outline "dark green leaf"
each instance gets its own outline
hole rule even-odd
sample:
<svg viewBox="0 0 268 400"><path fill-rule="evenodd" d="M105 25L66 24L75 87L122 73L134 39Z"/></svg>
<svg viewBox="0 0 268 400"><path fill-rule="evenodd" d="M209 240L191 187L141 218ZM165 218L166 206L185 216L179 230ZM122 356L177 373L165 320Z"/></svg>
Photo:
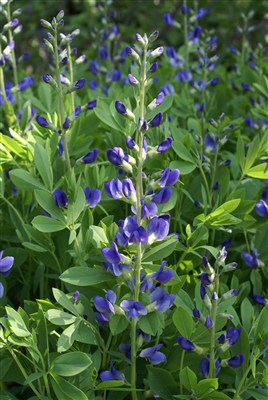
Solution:
<svg viewBox="0 0 268 400"><path fill-rule="evenodd" d="M175 381L173 377L169 372L164 369L159 368L155 368L151 366L147 366L147 367L149 374L148 379L149 385L152 391L154 392L162 398L166 400L173 400L173 396L179 394L179 392Z"/></svg>
<svg viewBox="0 0 268 400"><path fill-rule="evenodd" d="M114 276L106 272L104 269L100 268L76 267L72 267L67 270L62 274L58 277L63 281L70 284L78 286L88 286L95 285L99 283L106 282L114 279Z"/></svg>

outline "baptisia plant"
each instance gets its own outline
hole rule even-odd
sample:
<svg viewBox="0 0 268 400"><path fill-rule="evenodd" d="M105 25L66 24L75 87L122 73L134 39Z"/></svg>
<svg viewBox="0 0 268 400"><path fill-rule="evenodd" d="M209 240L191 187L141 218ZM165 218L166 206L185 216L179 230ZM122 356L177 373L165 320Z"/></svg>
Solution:
<svg viewBox="0 0 268 400"><path fill-rule="evenodd" d="M177 182L181 172L167 168L162 171L157 171L146 177L146 162L165 153L172 147L172 137L163 137L162 141L156 146L150 146L148 133L160 126L163 120L163 112L157 112L157 108L163 103L165 96L161 91L147 106L148 89L151 82L154 60L162 54L163 46L151 50L152 42L159 36L157 31L149 36L136 34L136 44L132 48L128 47L126 51L129 57L133 60L131 70L136 73L128 75L129 84L134 88L137 108L133 111L126 106L120 99L115 102L116 111L136 126L132 136L127 136L125 148L115 147L107 150L107 157L110 163L127 174L122 180L116 178L105 182L104 189L107 196L115 200L120 200L130 204L133 214L118 222L119 229L111 243L111 247L104 247L101 254L105 260L103 267L118 278L119 284L130 288L130 292L121 297L110 291L105 295L105 299L96 297L94 301L95 307L101 313L96 316L101 325L110 319L112 314L125 315L130 327L130 344L123 344L131 359L131 369L130 380L133 400L137 399L136 385L137 377L137 361L140 356L155 365L164 362L166 358L165 354L160 351L162 343L152 347L143 346L149 340L144 340L142 335L137 336L138 328L143 335L148 334L146 326L149 317L166 311L174 304L175 296L159 285L164 285L176 276L172 270L165 270L166 262L163 262L159 270L154 272L154 265L143 266L145 259L150 260L150 254L159 251L156 243L165 241L167 246L175 247L177 240L176 235L168 235L170 215L159 213L158 206L168 202L172 194L172 188ZM101 380L122 378L112 378L112 372L101 372L99 376Z"/></svg>

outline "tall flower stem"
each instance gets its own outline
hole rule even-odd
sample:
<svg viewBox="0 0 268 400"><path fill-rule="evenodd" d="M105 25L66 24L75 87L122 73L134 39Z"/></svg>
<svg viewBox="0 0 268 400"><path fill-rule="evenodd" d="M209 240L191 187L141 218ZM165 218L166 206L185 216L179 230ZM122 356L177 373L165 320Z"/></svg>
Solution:
<svg viewBox="0 0 268 400"><path fill-rule="evenodd" d="M58 88L59 102L59 110L60 108L59 119L60 125L61 127L65 119L64 115L64 101L61 82L60 77L60 70L59 61L58 48L57 35L57 31L55 28L55 55L56 71ZM69 155L68 147L67 142L66 134L65 130L62 134L62 139L64 151L67 170L70 174L71 170L71 165Z"/></svg>
<svg viewBox="0 0 268 400"><path fill-rule="evenodd" d="M70 79L71 84L75 83L74 82L73 75L73 64L71 54L71 48L70 44L67 45L68 59L68 65L69 69ZM71 94L70 92L71 100L71 111L73 112L75 108L75 97L74 99L75 94L73 91Z"/></svg>
<svg viewBox="0 0 268 400"><path fill-rule="evenodd" d="M215 378L216 374L215 367L215 344L216 324L216 318L218 302L217 298L213 300L212 299L211 319L213 323L213 325L210 332L210 357L209 374L209 378ZM218 266L217 268L215 282L215 288L214 292L218 295L219 285L219 279Z"/></svg>
<svg viewBox="0 0 268 400"><path fill-rule="evenodd" d="M14 48L11 52L11 60L13 73L14 79L14 86L17 86L18 84L18 78L16 60ZM16 99L19 112L21 109L21 96L20 91L17 91L15 94ZM7 5L7 17L9 23L11 20L10 3L12 2L8 2ZM9 42L11 42L13 40L12 29L9 29L8 32Z"/></svg>
<svg viewBox="0 0 268 400"><path fill-rule="evenodd" d="M138 164L136 182L137 208L137 222L140 227L141 224L141 200L143 196L142 173L142 162L143 140L143 134L141 128L143 124L144 120L144 105L145 95L146 73L146 64L147 46L145 46L141 70L140 102L140 110L138 130L138 136L139 134L138 143L139 148L138 159ZM131 325L131 375L132 397L133 400L137 400L136 387L136 350L137 352L136 343L136 328L137 322L135 318L132 318ZM136 286L135 287L134 300L136 303L139 299L140 285L140 276L142 256L142 252L141 243L137 245L137 255L135 267Z"/></svg>
<svg viewBox="0 0 268 400"><path fill-rule="evenodd" d="M187 18L187 13L185 13L184 16L184 21L183 19L184 25L184 33L185 51L185 69L188 70L188 63L189 53L188 36ZM186 8L187 6L187 0L183 0L183 4Z"/></svg>

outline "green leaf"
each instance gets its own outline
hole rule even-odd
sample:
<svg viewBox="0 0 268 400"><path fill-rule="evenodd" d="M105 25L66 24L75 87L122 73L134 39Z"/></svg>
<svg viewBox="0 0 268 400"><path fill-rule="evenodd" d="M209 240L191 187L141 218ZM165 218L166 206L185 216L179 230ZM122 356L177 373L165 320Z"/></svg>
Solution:
<svg viewBox="0 0 268 400"><path fill-rule="evenodd" d="M147 366L147 369L149 373L148 380L150 389L158 395L163 399L168 400L173 400L173 396L179 394L179 392L175 381L173 377L169 372L164 369L159 368L155 368L151 366Z"/></svg>
<svg viewBox="0 0 268 400"><path fill-rule="evenodd" d="M73 216L74 222L75 222L85 207L85 197L83 189L80 187L78 191L78 193L75 202L73 206Z"/></svg>
<svg viewBox="0 0 268 400"><path fill-rule="evenodd" d="M25 157L26 153L25 151L18 143L14 138L10 138L10 137L1 133L0 134L0 143L7 148L17 155L21 157Z"/></svg>
<svg viewBox="0 0 268 400"><path fill-rule="evenodd" d="M119 314L111 314L110 316L109 325L112 335L114 336L122 332L126 329L129 324L129 322L126 318L125 315Z"/></svg>
<svg viewBox="0 0 268 400"><path fill-rule="evenodd" d="M52 190L53 184L53 174L50 161L47 153L45 149L38 143L35 144L34 153L34 159L37 169L40 174L45 185L49 190Z"/></svg>
<svg viewBox="0 0 268 400"><path fill-rule="evenodd" d="M71 353L63 354L54 359L51 365L51 372L55 373L61 376L73 376L79 374L89 367L92 363L91 359L84 353L80 352L73 352Z"/></svg>
<svg viewBox="0 0 268 400"><path fill-rule="evenodd" d="M66 225L66 222L65 217L63 212L56 204L51 194L42 190L34 190L34 192L36 199L40 206L55 218L62 222Z"/></svg>
<svg viewBox="0 0 268 400"><path fill-rule="evenodd" d="M46 191L46 189L44 185L35 178L30 175L31 174L26 171L21 169L13 169L9 174L12 182L21 189L27 191L31 191L35 189L41 189L45 191Z"/></svg>
<svg viewBox="0 0 268 400"><path fill-rule="evenodd" d="M78 388L66 380L57 375L53 373L50 373L50 376L54 379L51 379L51 383L58 400L88 400L88 397Z"/></svg>
<svg viewBox="0 0 268 400"><path fill-rule="evenodd" d="M96 386L96 390L109 390L110 388L114 388L122 386L125 384L124 381L118 380L110 380L100 383Z"/></svg>
<svg viewBox="0 0 268 400"><path fill-rule="evenodd" d="M237 144L236 148L237 154L237 158L242 170L244 170L245 158L245 145L243 139L242 140L241 136L238 136Z"/></svg>
<svg viewBox="0 0 268 400"><path fill-rule="evenodd" d="M92 243L95 248L103 248L103 243L109 243L108 239L102 227L96 226L94 226L94 225L89 227L89 235Z"/></svg>
<svg viewBox="0 0 268 400"><path fill-rule="evenodd" d="M252 318L254 314L253 308L251 303L246 296L243 301L241 305L241 317L243 326L247 333L248 332L249 332L251 328L252 324Z"/></svg>
<svg viewBox="0 0 268 400"><path fill-rule="evenodd" d="M38 230L42 232L46 232L47 233L60 231L66 228L66 226L63 222L55 220L49 217L43 216L36 216L32 221L33 226Z"/></svg>
<svg viewBox="0 0 268 400"><path fill-rule="evenodd" d="M82 321L81 320L78 331L76 335L76 341L80 342L81 343L91 344L98 345L98 344L95 333L94 332L92 328L87 324Z"/></svg>
<svg viewBox="0 0 268 400"><path fill-rule="evenodd" d="M52 288L52 291L55 299L61 306L69 311L78 317L80 317L79 313L77 311L74 305L68 297L60 290L56 288Z"/></svg>
<svg viewBox="0 0 268 400"><path fill-rule="evenodd" d="M199 381L197 385L196 386L196 392L197 396L203 396L212 392L218 389L218 379L216 378L212 378L214 379L206 379Z"/></svg>
<svg viewBox="0 0 268 400"><path fill-rule="evenodd" d="M176 153L181 159L189 162L193 164L195 164L195 161L191 154L188 150L181 142L173 141L172 146L172 147Z"/></svg>
<svg viewBox="0 0 268 400"><path fill-rule="evenodd" d="M243 394L247 395L247 398L250 399L263 400L267 400L267 390L248 389L247 389Z"/></svg>
<svg viewBox="0 0 268 400"><path fill-rule="evenodd" d="M172 318L175 325L177 329L182 336L187 338L190 339L192 335L193 331L193 318L191 314L190 315L188 311L181 307L178 307L175 311Z"/></svg>
<svg viewBox="0 0 268 400"><path fill-rule="evenodd" d="M181 174L181 175L185 175L189 174L195 170L196 169L196 165L194 163L182 160L174 160L176 161L171 161L170 166L170 168L173 170L178 168Z"/></svg>
<svg viewBox="0 0 268 400"><path fill-rule="evenodd" d="M33 251L40 252L47 252L47 249L36 244L34 244L30 242L22 242L22 245L27 248Z"/></svg>
<svg viewBox="0 0 268 400"><path fill-rule="evenodd" d="M30 383L43 376L43 374L41 373L32 373L32 375L31 373L23 383L24 386L29 385L29 383Z"/></svg>
<svg viewBox="0 0 268 400"><path fill-rule="evenodd" d="M78 286L89 286L94 285L114 279L114 276L108 273L104 269L100 268L76 267L71 267L60 275L59 279L67 283Z"/></svg>
<svg viewBox="0 0 268 400"><path fill-rule="evenodd" d="M124 133L124 130L119 125L111 115L110 112L108 113L98 107L95 107L94 110L95 113L100 120L110 127L114 129L123 133Z"/></svg>
<svg viewBox="0 0 268 400"><path fill-rule="evenodd" d="M195 247L199 242L207 239L208 235L208 231L206 227L201 225L202 226L197 227L197 229L188 236L187 241L187 247L195 248Z"/></svg>
<svg viewBox="0 0 268 400"><path fill-rule="evenodd" d="M221 392L215 392L214 390L213 394L213 398L210 398L214 400L214 399L217 400L215 399L226 400L233 400L230 397L225 394Z"/></svg>
<svg viewBox="0 0 268 400"><path fill-rule="evenodd" d="M60 310L56 309L49 309L45 314L45 316L52 324L61 326L64 325L68 325L73 323L78 319L75 316Z"/></svg>
<svg viewBox="0 0 268 400"><path fill-rule="evenodd" d="M76 338L76 335L78 331L80 323L80 321L77 321L64 330L59 338L57 345L57 351L60 353L66 351L71 347L73 343Z"/></svg>
<svg viewBox="0 0 268 400"><path fill-rule="evenodd" d="M258 136L255 136L248 149L247 154L245 160L245 164L243 172L245 175L250 168L251 168L254 163L256 158L258 158L259 154L260 140Z"/></svg>
<svg viewBox="0 0 268 400"><path fill-rule="evenodd" d="M8 316L8 321L10 325L12 331L16 336L21 337L26 337L31 336L31 334L27 328L24 321L18 312L13 309L13 308L6 306L6 312Z"/></svg>
<svg viewBox="0 0 268 400"><path fill-rule="evenodd" d="M2 356L1 360L0 377L1 382L3 382L5 381L4 377L7 372L10 368L13 362L13 358L3 358ZM0 397L1 399L1 395Z"/></svg>
<svg viewBox="0 0 268 400"><path fill-rule="evenodd" d="M180 380L185 388L189 391L191 392L195 391L195 389L197 382L197 378L195 374L189 367L185 367L184 369L180 371Z"/></svg>
<svg viewBox="0 0 268 400"><path fill-rule="evenodd" d="M162 260L171 254L174 250L178 241L174 238L169 238L171 239L166 240L160 244L153 247L143 255L143 262L147 262L151 261Z"/></svg>
<svg viewBox="0 0 268 400"><path fill-rule="evenodd" d="M138 322L138 325L141 330L146 333L155 336L159 327L160 323L157 312L153 312L141 317Z"/></svg>
<svg viewBox="0 0 268 400"><path fill-rule="evenodd" d="M249 169L249 170L245 172L248 176L259 179L268 179L268 168L267 170L268 163L263 163Z"/></svg>

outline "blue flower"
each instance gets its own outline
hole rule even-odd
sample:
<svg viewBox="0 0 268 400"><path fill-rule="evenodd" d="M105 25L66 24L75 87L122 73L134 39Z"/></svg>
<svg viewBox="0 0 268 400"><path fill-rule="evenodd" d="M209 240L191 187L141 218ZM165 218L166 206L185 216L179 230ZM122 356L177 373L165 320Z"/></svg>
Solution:
<svg viewBox="0 0 268 400"><path fill-rule="evenodd" d="M207 316L206 321L205 319L205 324L206 328L210 329L211 328L212 328L214 324L213 321L212 321L210 316Z"/></svg>
<svg viewBox="0 0 268 400"><path fill-rule="evenodd" d="M128 312L128 316L127 314L128 319L131 318L135 318L137 321L141 315L142 316L143 316L147 314L147 310L145 306L139 302L135 302L134 300L124 300L120 303L120 307L124 310Z"/></svg>
<svg viewBox="0 0 268 400"><path fill-rule="evenodd" d="M243 82L241 84L242 88L246 91L250 91L251 89L249 85L247 83Z"/></svg>
<svg viewBox="0 0 268 400"><path fill-rule="evenodd" d="M118 348L120 352L125 353L125 356L129 359L131 359L131 346L130 344L122 343L121 343Z"/></svg>
<svg viewBox="0 0 268 400"><path fill-rule="evenodd" d="M237 368L241 366L243 363L245 359L245 356L242 354L238 355L237 355L231 358L227 359L221 361L221 366L224 367L229 366L233 368Z"/></svg>
<svg viewBox="0 0 268 400"><path fill-rule="evenodd" d="M130 156L126 153L125 153L123 149L119 147L115 147L112 149L108 149L106 153L108 159L113 165L122 167L122 168L128 170L126 171L132 172L132 168L129 162L134 163L135 163L135 160Z"/></svg>
<svg viewBox="0 0 268 400"><path fill-rule="evenodd" d="M180 336L178 336L177 339L178 343L182 349L187 350L185 351L195 352L199 354L201 354L203 353L203 349L198 346L197 346L188 339L184 337Z"/></svg>
<svg viewBox="0 0 268 400"><path fill-rule="evenodd" d="M149 240L149 244L153 243L155 241L161 241L165 239L168 234L169 230L169 222L164 219L160 217L154 216L156 217L151 218L148 223L146 229L148 236Z"/></svg>
<svg viewBox="0 0 268 400"><path fill-rule="evenodd" d="M180 82L188 82L192 79L192 75L190 71L185 70L181 70L176 74L175 79Z"/></svg>
<svg viewBox="0 0 268 400"><path fill-rule="evenodd" d="M176 296L173 294L171 295L162 288L158 287L151 293L150 298L151 303L157 302L156 303L154 307L158 312L164 312L171 307L174 301Z"/></svg>
<svg viewBox="0 0 268 400"><path fill-rule="evenodd" d="M95 296L93 299L94 304L97 310L102 313L113 312L111 313L115 314L115 310L114 306L116 299L116 294L112 290L108 290L106 296L105 294L105 298L103 298L100 296Z"/></svg>
<svg viewBox="0 0 268 400"><path fill-rule="evenodd" d="M98 73L100 69L97 58L96 60L92 60L90 63L90 67L91 71L94 75L98 75L96 74Z"/></svg>
<svg viewBox="0 0 268 400"><path fill-rule="evenodd" d="M8 82L5 82L4 86L7 99L10 104L13 104L15 100L15 96L11 91L12 87L13 87L12 83ZM0 92L0 106L4 105L4 100L2 95Z"/></svg>
<svg viewBox="0 0 268 400"><path fill-rule="evenodd" d="M124 381L125 379L124 374L114 368L116 367L113 366L113 362L110 362L110 370L101 371L99 374L99 377L103 382L111 380L119 380Z"/></svg>
<svg viewBox="0 0 268 400"><path fill-rule="evenodd" d="M74 295L73 293L73 299L75 303L79 298L80 296L80 292L79 291L75 291Z"/></svg>
<svg viewBox="0 0 268 400"><path fill-rule="evenodd" d="M258 256L259 256L258 252L256 248L253 248L252 253L252 255L246 252L242 252L241 255L241 257L247 266L251 267L258 266L260 265L260 261L258 260Z"/></svg>
<svg viewBox="0 0 268 400"><path fill-rule="evenodd" d="M173 271L169 270L164 271L164 268L166 264L166 261L163 261L160 267L159 271L156 272L152 274L151 279L155 279L156 280L162 284L164 284L168 282L173 279L175 275Z"/></svg>
<svg viewBox="0 0 268 400"><path fill-rule="evenodd" d="M97 90L99 86L98 82L96 80L92 79L93 80L90 80L89 84L89 88L93 90Z"/></svg>
<svg viewBox="0 0 268 400"><path fill-rule="evenodd" d="M172 18L170 13L165 13L164 15L163 13L163 18L164 22L168 25L172 25L170 26L174 25L174 20Z"/></svg>
<svg viewBox="0 0 268 400"><path fill-rule="evenodd" d="M160 89L165 95L166 96L170 95L175 92L175 90L172 84L168 83L166 83L166 84L160 87Z"/></svg>
<svg viewBox="0 0 268 400"><path fill-rule="evenodd" d="M254 301L258 304L263 305L265 306L268 302L264 297L258 294L253 294L252 297Z"/></svg>
<svg viewBox="0 0 268 400"><path fill-rule="evenodd" d="M100 202L101 198L101 193L99 189L90 189L90 187L86 187L84 190L85 197L86 199L86 203L89 208L94 208Z"/></svg>
<svg viewBox="0 0 268 400"><path fill-rule="evenodd" d="M200 9L199 9L195 15L195 16L196 19L200 19L204 17L206 15L210 14L210 9L206 9L202 8Z"/></svg>
<svg viewBox="0 0 268 400"><path fill-rule="evenodd" d="M200 369L203 376L207 378L209 374L210 360L209 361L210 356L208 354L208 357L202 360L200 364ZM217 359L215 362L216 376L220 372L221 366L220 368L220 363Z"/></svg>
<svg viewBox="0 0 268 400"><path fill-rule="evenodd" d="M172 194L172 190L169 188L163 188L156 194L152 197L152 202L154 202L156 204L164 204L168 202Z"/></svg>
<svg viewBox="0 0 268 400"><path fill-rule="evenodd" d="M86 108L87 110L91 110L97 106L97 101L98 100L95 99L91 100L91 101L87 103Z"/></svg>
<svg viewBox="0 0 268 400"><path fill-rule="evenodd" d="M64 191L58 189L54 191L52 196L55 201L57 206L60 207L64 207L68 205L68 199Z"/></svg>
<svg viewBox="0 0 268 400"><path fill-rule="evenodd" d="M136 216L128 216L122 225L119 233L127 238L127 244L132 244L134 243L139 244L141 243L145 245L148 243L148 236L145 230L142 226L138 226Z"/></svg>
<svg viewBox="0 0 268 400"><path fill-rule="evenodd" d="M14 257L10 256L5 256L7 257L2 258L4 250L3 250L1 251L0 252L0 274L5 278L7 278L9 275L11 271L11 269L14 263Z"/></svg>
<svg viewBox="0 0 268 400"><path fill-rule="evenodd" d="M157 127L162 123L163 119L163 114L164 113L160 112L149 122L149 126L153 128L156 127Z"/></svg>
<svg viewBox="0 0 268 400"><path fill-rule="evenodd" d="M26 91L28 88L32 86L34 82L34 78L32 77L27 77L23 79L22 80L18 85L18 90L22 91Z"/></svg>
<svg viewBox="0 0 268 400"><path fill-rule="evenodd" d="M121 199L123 196L122 186L122 182L117 178L115 178L110 181L106 181L104 184L104 189L108 197L116 199Z"/></svg>
<svg viewBox="0 0 268 400"><path fill-rule="evenodd" d="M169 137L165 139L158 145L157 150L157 152L162 153L166 152L167 151L171 148L173 139L170 137Z"/></svg>
<svg viewBox="0 0 268 400"><path fill-rule="evenodd" d="M99 152L97 148L91 151L87 154L78 160L77 162L79 162L79 161L84 164L90 164L96 161Z"/></svg>
<svg viewBox="0 0 268 400"><path fill-rule="evenodd" d="M0 281L0 299L3 297L4 293L4 287L2 283Z"/></svg>
<svg viewBox="0 0 268 400"><path fill-rule="evenodd" d="M166 355L158 351L162 346L162 344L158 344L158 345L142 350L139 357L146 358L154 365L160 364L160 363L165 361L166 359Z"/></svg>
<svg viewBox="0 0 268 400"><path fill-rule="evenodd" d="M268 215L268 206L264 200L262 198L255 206L255 210L258 215L262 217L267 217Z"/></svg>

